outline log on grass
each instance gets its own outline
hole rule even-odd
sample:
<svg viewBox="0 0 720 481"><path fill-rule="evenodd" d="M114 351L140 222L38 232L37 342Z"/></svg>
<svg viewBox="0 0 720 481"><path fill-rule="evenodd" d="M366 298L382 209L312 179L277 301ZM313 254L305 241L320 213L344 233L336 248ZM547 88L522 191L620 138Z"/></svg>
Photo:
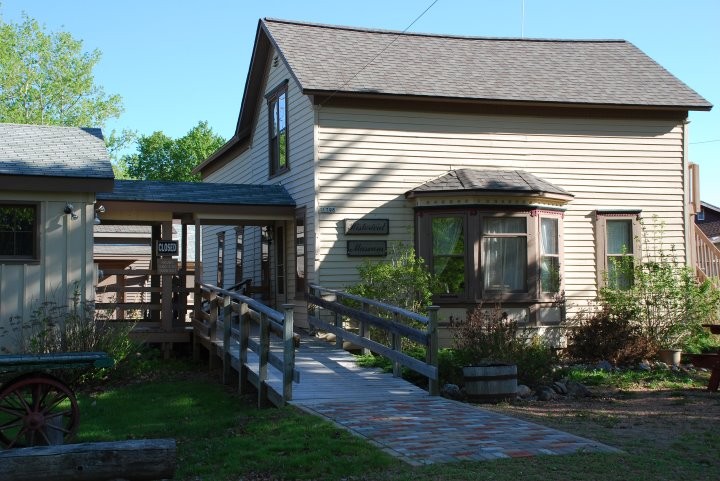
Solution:
<svg viewBox="0 0 720 481"><path fill-rule="evenodd" d="M173 479L176 465L176 444L174 439L148 439L111 442L75 444L10 449L0 452L0 480L7 481L31 480L54 481L103 481L118 480L137 481Z"/></svg>

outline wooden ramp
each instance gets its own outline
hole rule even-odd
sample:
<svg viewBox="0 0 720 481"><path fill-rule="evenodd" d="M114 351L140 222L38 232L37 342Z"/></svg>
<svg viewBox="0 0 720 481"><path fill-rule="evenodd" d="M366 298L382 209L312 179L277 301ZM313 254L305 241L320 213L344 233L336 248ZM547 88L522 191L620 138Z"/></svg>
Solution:
<svg viewBox="0 0 720 481"><path fill-rule="evenodd" d="M360 367L351 353L337 348L332 344L310 336L303 336L295 354L295 368L299 373L299 382L292 382L292 400L289 404L304 405L333 401L354 402L388 400L408 400L429 397L428 392L402 379L377 369ZM268 371L268 386L277 392L282 392L282 377L279 371L271 367ZM257 375L259 362L258 355L249 350L247 366L251 371L251 375ZM234 346L230 348L233 369L238 370L238 347ZM271 352L282 355L282 346L274 341L271 345ZM222 340L215 339L213 343L218 354L222 355Z"/></svg>

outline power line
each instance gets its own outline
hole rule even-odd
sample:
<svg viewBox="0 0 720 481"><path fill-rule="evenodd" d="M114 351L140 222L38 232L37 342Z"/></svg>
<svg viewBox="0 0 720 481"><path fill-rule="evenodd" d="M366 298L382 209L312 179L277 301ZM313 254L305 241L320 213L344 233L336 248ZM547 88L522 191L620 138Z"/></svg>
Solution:
<svg viewBox="0 0 720 481"><path fill-rule="evenodd" d="M435 0L403 30L399 33L379 52L368 62L362 67L351 77L333 91L330 96L321 103L320 108L331 99L338 91L346 86L353 80L366 68L371 64L396 41L400 38L400 35L406 32L436 4L440 0Z"/></svg>
<svg viewBox="0 0 720 481"><path fill-rule="evenodd" d="M712 140L700 141L696 142L692 142L688 143L691 145L696 144L703 144L707 143L720 142L720 139L713 139Z"/></svg>

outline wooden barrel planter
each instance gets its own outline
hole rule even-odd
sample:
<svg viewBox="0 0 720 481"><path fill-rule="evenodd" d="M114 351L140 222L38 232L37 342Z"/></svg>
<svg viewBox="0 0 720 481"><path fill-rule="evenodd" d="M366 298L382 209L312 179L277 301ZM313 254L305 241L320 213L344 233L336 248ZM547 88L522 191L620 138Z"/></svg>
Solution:
<svg viewBox="0 0 720 481"><path fill-rule="evenodd" d="M517 391L517 368L516 364L494 363L481 365L464 367L463 371L466 395L470 401L493 403L515 399Z"/></svg>

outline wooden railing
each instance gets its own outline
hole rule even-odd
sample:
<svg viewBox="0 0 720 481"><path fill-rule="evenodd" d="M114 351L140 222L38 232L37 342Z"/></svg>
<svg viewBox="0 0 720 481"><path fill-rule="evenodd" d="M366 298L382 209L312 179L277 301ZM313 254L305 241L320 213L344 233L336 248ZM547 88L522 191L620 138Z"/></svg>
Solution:
<svg viewBox="0 0 720 481"><path fill-rule="evenodd" d="M720 279L720 251L702 231L697 224L694 225L695 255L696 269L698 277L701 281L711 278L716 285Z"/></svg>
<svg viewBox="0 0 720 481"><path fill-rule="evenodd" d="M428 317L397 307L337 290L329 289L313 284L309 285L308 303L308 322L314 327L335 334L337 347L342 348L345 339L362 348L364 352L373 352L386 357L393 362L393 374L397 377L401 375L400 368L404 366L428 378L428 387L429 395L439 395L438 348L437 313L439 306L430 306ZM422 362L402 352L402 341L403 337L415 342L426 348L426 361ZM370 326L390 334L390 347L368 338ZM410 323L418 323L426 327L421 330L411 326ZM355 324L358 333L353 332L347 324Z"/></svg>
<svg viewBox="0 0 720 481"><path fill-rule="evenodd" d="M258 394L258 406L265 406L269 401L280 407L292 399L292 383L300 381L299 372L295 370L295 340L293 334L293 304L284 304L282 313L274 310L255 300L243 295L206 284L198 284L196 291L196 300L193 318L194 350L196 358L198 354L198 345L203 345L210 353L211 367L218 356L222 361L223 382L231 383L232 368L237 371L240 393L248 393L250 385L254 386ZM269 367L276 369L281 380L281 388L276 388L270 382ZM271 334L280 340L281 356L271 351ZM258 324L259 336L251 336L251 324ZM249 361L249 352L257 354L257 363Z"/></svg>

